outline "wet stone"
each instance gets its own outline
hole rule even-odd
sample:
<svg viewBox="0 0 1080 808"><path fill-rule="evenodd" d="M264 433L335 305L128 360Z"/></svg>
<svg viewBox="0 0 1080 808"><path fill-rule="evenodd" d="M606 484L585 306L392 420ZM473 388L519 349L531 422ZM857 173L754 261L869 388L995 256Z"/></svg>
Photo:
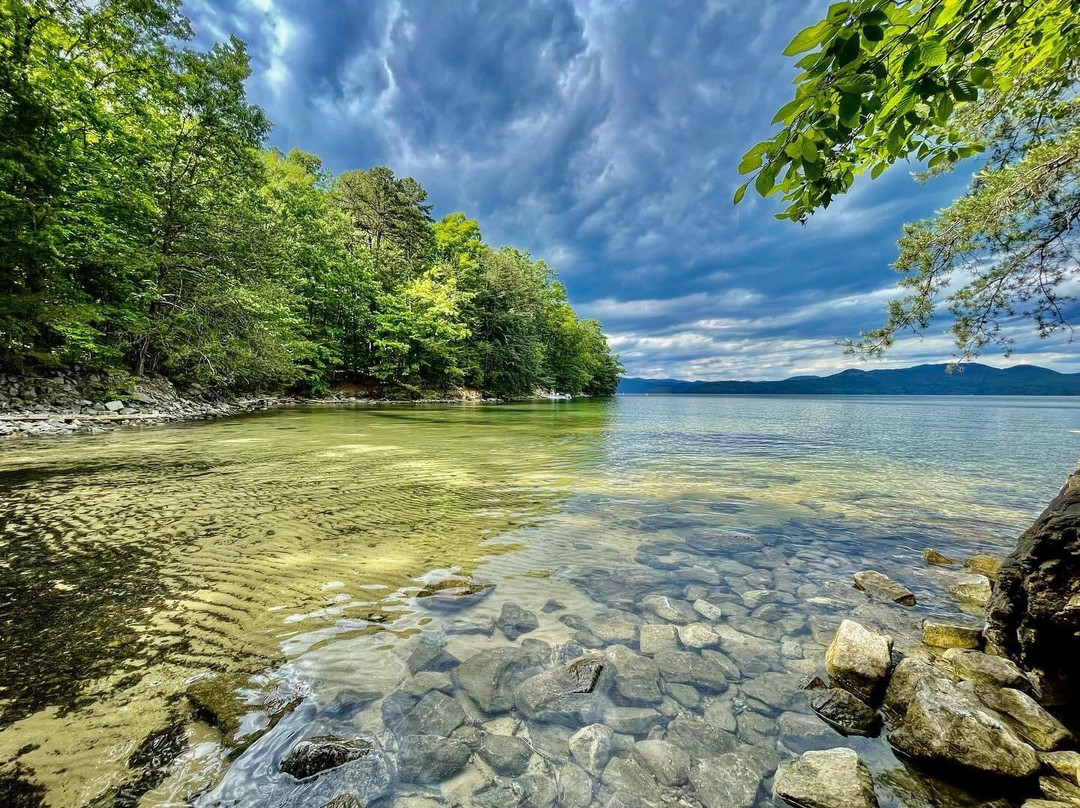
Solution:
<svg viewBox="0 0 1080 808"><path fill-rule="evenodd" d="M493 770L502 775L515 776L523 772L532 754L531 746L524 740L515 736L485 733L477 751L479 755Z"/></svg>
<svg viewBox="0 0 1080 808"><path fill-rule="evenodd" d="M655 660L662 676L669 683L690 684L700 689L716 693L720 693L727 689L727 679L720 665L712 659L688 652L677 651L657 656Z"/></svg>
<svg viewBox="0 0 1080 808"><path fill-rule="evenodd" d="M528 718L539 721L578 724L588 723L590 717L594 717L599 708L598 699L592 695L604 667L602 660L596 657L583 657L573 662L546 670L527 680L520 685L516 693L516 702L519 710Z"/></svg>
<svg viewBox="0 0 1080 808"><path fill-rule="evenodd" d="M423 784L433 784L447 779L463 769L468 761L471 753L466 745L456 740L432 736L414 735L401 739L398 746L398 775L402 781Z"/></svg>
<svg viewBox="0 0 1080 808"><path fill-rule="evenodd" d="M962 602L978 606L986 606L992 594L992 588L989 578L983 575L968 573L950 573L948 581L948 591L950 595Z"/></svg>
<svg viewBox="0 0 1080 808"><path fill-rule="evenodd" d="M865 592L872 598L885 602L894 602L902 605L911 606L916 605L916 599L912 592L902 585L877 571L866 571L855 574L854 579L855 587Z"/></svg>
<svg viewBox="0 0 1080 808"><path fill-rule="evenodd" d="M597 637L606 644L613 643L632 644L637 642L638 634L638 624L621 617L612 617L607 619L596 621L588 626L593 635Z"/></svg>
<svg viewBox="0 0 1080 808"><path fill-rule="evenodd" d="M536 629L539 625L537 616L533 612L525 610L515 603L507 602L503 606L495 625L508 639L515 640L519 637Z"/></svg>
<svg viewBox="0 0 1080 808"><path fill-rule="evenodd" d="M781 714L777 722L781 744L796 754L814 750L821 750L835 747L840 740L840 736L831 727L815 716L789 711Z"/></svg>
<svg viewBox="0 0 1080 808"><path fill-rule="evenodd" d="M637 742L634 746L633 759L664 786L678 786L686 782L690 773L690 759L687 753L667 741L654 739Z"/></svg>
<svg viewBox="0 0 1080 808"><path fill-rule="evenodd" d="M1080 753L1073 751L1060 751L1058 752L1046 752L1039 755L1039 759L1046 770L1051 770L1068 779L1075 784L1080 785Z"/></svg>
<svg viewBox="0 0 1080 808"><path fill-rule="evenodd" d="M1029 695L1019 690L978 683L965 683L981 702L1001 715L1013 730L1038 750L1046 752L1058 750L1073 739L1072 733L1055 717L1044 709Z"/></svg>
<svg viewBox="0 0 1080 808"><path fill-rule="evenodd" d="M561 808L589 808L593 803L593 780L585 771L578 766L569 763L564 765L558 770L556 780L558 792L558 801Z"/></svg>
<svg viewBox="0 0 1080 808"><path fill-rule="evenodd" d="M797 761L781 766L775 775L774 794L792 805L801 808L879 808L870 772L854 751L845 747L831 750L805 752Z"/></svg>
<svg viewBox="0 0 1080 808"><path fill-rule="evenodd" d="M925 562L932 565L950 565L956 563L954 560L931 548L927 548L923 550L922 556Z"/></svg>
<svg viewBox="0 0 1080 808"><path fill-rule="evenodd" d="M478 652L454 669L451 674L454 684L461 690L484 712L494 714L509 710L514 704L513 688L518 678L538 662L528 650L514 647L502 647Z"/></svg>
<svg viewBox="0 0 1080 808"><path fill-rule="evenodd" d="M719 643L719 635L703 623L691 623L679 626L678 631L679 639L685 647L692 649L712 648Z"/></svg>
<svg viewBox="0 0 1080 808"><path fill-rule="evenodd" d="M883 701L885 707L894 713L902 716L906 711L908 706L914 697L917 686L925 677L941 677L945 675L943 671L936 668L923 660L913 657L905 657L896 667L890 679Z"/></svg>
<svg viewBox="0 0 1080 808"><path fill-rule="evenodd" d="M701 704L701 696L697 689L690 685L682 684L668 684L665 691L679 704L687 709L696 710Z"/></svg>
<svg viewBox="0 0 1080 808"><path fill-rule="evenodd" d="M687 752L694 759L716 757L731 751L739 744L733 733L724 730L702 719L685 717L681 717L670 721L664 738Z"/></svg>
<svg viewBox="0 0 1080 808"><path fill-rule="evenodd" d="M424 671L403 681L399 688L403 692L420 697L433 690L449 693L453 689L453 684L448 674L438 672Z"/></svg>
<svg viewBox="0 0 1080 808"><path fill-rule="evenodd" d="M579 730L569 738L569 749L573 758L582 769L595 777L599 777L610 759L613 738L614 732L611 727L601 724L591 724Z"/></svg>
<svg viewBox="0 0 1080 808"><path fill-rule="evenodd" d="M1027 677L1015 663L1003 657L989 655L978 651L954 648L945 651L943 656L955 676L965 680L1018 689L1026 689L1031 686Z"/></svg>
<svg viewBox="0 0 1080 808"><path fill-rule="evenodd" d="M883 686L891 666L891 638L871 632L861 625L851 620L843 620L826 652L825 663L828 673L839 686L866 700L872 700Z"/></svg>
<svg viewBox="0 0 1080 808"><path fill-rule="evenodd" d="M985 554L976 554L966 559L963 566L970 572L982 575L992 579L996 576L1002 565L1001 559Z"/></svg>
<svg viewBox="0 0 1080 808"><path fill-rule="evenodd" d="M631 703L654 704L661 702L663 697L659 685L659 670L657 664L651 659L638 655L628 648L616 645L607 649L607 655L613 664L615 671L614 675L615 687L618 694Z"/></svg>
<svg viewBox="0 0 1080 808"><path fill-rule="evenodd" d="M302 780L312 777L328 769L334 768L369 755L373 748L371 742L363 738L345 739L334 736L321 736L300 741L281 763L281 770L297 779Z"/></svg>
<svg viewBox="0 0 1080 808"><path fill-rule="evenodd" d="M693 609L700 615L706 619L714 622L720 620L723 615L723 611L721 607L710 602L702 598L697 598L692 605Z"/></svg>
<svg viewBox="0 0 1080 808"><path fill-rule="evenodd" d="M459 664L459 660L444 649L445 641L424 635L409 657L407 662L410 672L414 674L423 671L445 672Z"/></svg>
<svg viewBox="0 0 1080 808"><path fill-rule="evenodd" d="M747 697L752 698L769 707L780 710L793 706L799 698L801 688L802 678L799 674L790 673L768 672L747 680L740 685L740 692Z"/></svg>
<svg viewBox="0 0 1080 808"><path fill-rule="evenodd" d="M676 630L674 626L668 625L645 625L640 628L639 646L642 653L651 655L662 654L677 650Z"/></svg>
<svg viewBox="0 0 1080 808"><path fill-rule="evenodd" d="M923 621L923 642L932 647L974 649L980 645L982 638L982 625L976 625L968 621L932 618L928 618Z"/></svg>
<svg viewBox="0 0 1080 808"><path fill-rule="evenodd" d="M676 623L688 623L696 619L697 613L687 604L683 601L669 597L665 595L653 594L645 597L640 601L640 607L646 611L665 621Z"/></svg>
<svg viewBox="0 0 1080 808"><path fill-rule="evenodd" d="M881 725L876 711L852 694L844 690L836 688L817 692L811 697L810 706L825 722L846 735L873 736Z"/></svg>
<svg viewBox="0 0 1080 808"><path fill-rule="evenodd" d="M691 772L690 779L699 800L705 808L750 808L754 805L764 772L761 758L749 751L743 750L724 754L715 758L696 761Z"/></svg>
<svg viewBox="0 0 1080 808"><path fill-rule="evenodd" d="M1038 781L1040 790L1045 798L1074 806L1080 805L1080 787L1064 778L1053 776L1041 776Z"/></svg>
<svg viewBox="0 0 1080 808"><path fill-rule="evenodd" d="M652 728L663 724L663 716L654 709L646 707L610 707L604 713L604 723L609 726L617 733L622 733L639 737L646 735Z"/></svg>
<svg viewBox="0 0 1080 808"><path fill-rule="evenodd" d="M550 599L545 602L541 608L541 612L548 614L565 609L566 607L562 602L555 599Z"/></svg>
<svg viewBox="0 0 1080 808"><path fill-rule="evenodd" d="M638 808L659 808L663 803L662 794L655 779L636 762L625 758L613 758L606 767L602 775L602 782L613 792L618 804L630 808L634 805Z"/></svg>
<svg viewBox="0 0 1080 808"><path fill-rule="evenodd" d="M522 800L521 805L525 808L546 808L554 803L557 797L556 785L550 776L538 774L526 774L517 780L522 793Z"/></svg>

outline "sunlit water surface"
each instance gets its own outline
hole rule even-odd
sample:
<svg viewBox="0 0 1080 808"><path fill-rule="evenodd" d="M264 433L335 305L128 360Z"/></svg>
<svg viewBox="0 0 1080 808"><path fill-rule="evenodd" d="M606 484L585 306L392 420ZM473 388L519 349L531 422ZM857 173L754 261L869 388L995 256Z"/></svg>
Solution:
<svg viewBox="0 0 1080 808"><path fill-rule="evenodd" d="M763 750L772 765L795 754L776 721L781 712L809 712L798 696L798 680L819 666L832 626L853 611L869 624L911 625L927 614L957 611L918 556L926 545L957 556L983 551L1002 554L1074 467L1080 447L1080 405L1070 399L624 397L612 400L494 406L300 408L196 425L0 445L0 803L35 806L321 805L276 768L297 739L312 733L370 731L392 755L395 739L383 724L381 700L410 675L406 661L424 634L460 659L512 643L501 633L457 633L462 627L491 621L509 601L538 614L539 627L512 644L542 639L557 657L610 617L658 623L639 602L650 593L717 603L726 616L715 622L755 638L753 658L721 645L733 666L728 689L687 707L666 697L657 734L674 718L733 716L735 743ZM467 704L469 719L488 732L516 733L538 749L528 771L551 777L565 757L564 729L546 735L514 713L490 720ZM855 745L874 769L883 806L919 804L883 741L835 737L833 745ZM891 617L849 587L852 573L869 567L883 571L916 591L920 606ZM463 773L425 792L463 805L492 781L491 770L475 755ZM237 724L213 726L184 693L211 680L236 704ZM436 594L445 578L470 579L477 591L459 600ZM425 805L416 787L398 786L398 805ZM758 800L769 804L767 774Z"/></svg>

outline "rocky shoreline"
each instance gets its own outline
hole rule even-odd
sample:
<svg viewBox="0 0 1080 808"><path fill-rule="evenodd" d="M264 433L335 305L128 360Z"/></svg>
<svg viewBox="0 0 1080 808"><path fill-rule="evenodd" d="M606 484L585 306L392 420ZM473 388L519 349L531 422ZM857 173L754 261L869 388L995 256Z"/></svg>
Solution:
<svg viewBox="0 0 1080 808"><path fill-rule="evenodd" d="M334 392L318 397L272 394L226 399L196 387L181 391L163 378L129 379L118 380L96 374L71 374L58 371L48 376L0 375L0 438L53 436L96 433L127 427L145 427L187 421L208 420L251 412L302 405L502 403L501 399L485 397L473 391L457 391L453 397L439 398L401 399L372 397L345 392Z"/></svg>

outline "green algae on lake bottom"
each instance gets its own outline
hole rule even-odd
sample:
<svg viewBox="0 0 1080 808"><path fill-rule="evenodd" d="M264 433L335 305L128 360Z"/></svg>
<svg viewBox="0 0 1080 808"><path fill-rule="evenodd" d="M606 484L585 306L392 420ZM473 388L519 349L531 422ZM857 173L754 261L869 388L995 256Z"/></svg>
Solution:
<svg viewBox="0 0 1080 808"><path fill-rule="evenodd" d="M258 805L281 796L276 766L293 741L313 728L366 731L393 747L384 719L386 698L409 676L407 661L421 639L438 638L457 659L511 644L500 632L482 634L509 601L539 615L538 627L521 637L559 646L656 619L640 602L652 592L687 599L687 588L721 608L712 626L729 637L730 687L718 695L676 690L662 722L709 720L748 749L791 756L780 716L814 715L798 700L798 678L818 666L828 634L841 614L857 611L866 622L916 623L921 616L956 611L918 555L930 544L952 555L1004 551L1075 463L1077 406L1070 400L626 398L607 401L477 407L309 408L159 430L7 444L0 449L0 554L0 790L30 805L176 805L197 794L200 804ZM880 740L843 739L824 730L823 739L855 746L875 771L884 805L916 805L899 785L904 770ZM869 567L882 571L916 592L920 605L897 618L850 587L852 573ZM474 763L442 788L460 797L482 786L484 764ZM212 707L183 695L209 680L220 683Z"/></svg>

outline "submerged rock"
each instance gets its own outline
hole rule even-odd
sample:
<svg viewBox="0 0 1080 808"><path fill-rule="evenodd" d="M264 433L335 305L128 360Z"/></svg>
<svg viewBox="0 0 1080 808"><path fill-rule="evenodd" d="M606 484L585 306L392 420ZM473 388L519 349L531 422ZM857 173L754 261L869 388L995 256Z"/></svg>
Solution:
<svg viewBox="0 0 1080 808"><path fill-rule="evenodd" d="M727 679L722 667L712 658L682 651L677 651L657 656L655 660L661 674L667 682L687 684L715 693L720 693L727 689Z"/></svg>
<svg viewBox="0 0 1080 808"><path fill-rule="evenodd" d="M916 604L915 596L909 589L881 573L874 571L866 571L854 574L854 587L865 592L873 599L888 602L894 602L902 605L911 606Z"/></svg>
<svg viewBox="0 0 1080 808"><path fill-rule="evenodd" d="M667 624L657 625L649 625L641 626L639 636L639 646L642 653L652 655L667 653L678 649L675 627Z"/></svg>
<svg viewBox="0 0 1080 808"><path fill-rule="evenodd" d="M678 786L686 782L690 774L690 759L687 753L673 744L663 740L641 740L634 745L633 758L661 784L667 786Z"/></svg>
<svg viewBox="0 0 1080 808"><path fill-rule="evenodd" d="M660 673L657 664L652 659L638 655L624 646L617 645L608 648L606 653L614 667L614 678L616 691L629 702L643 704L659 704L664 698L659 686Z"/></svg>
<svg viewBox="0 0 1080 808"><path fill-rule="evenodd" d="M919 682L902 724L887 735L889 742L902 753L913 758L941 764L948 764L979 772L1010 777L1027 777L1038 771L1039 763L1034 750L1015 735L995 713L987 708L972 692L941 678L925 677Z"/></svg>
<svg viewBox="0 0 1080 808"><path fill-rule="evenodd" d="M612 743L614 732L611 727L601 724L591 724L579 730L571 736L568 743L570 753L579 766L594 777L599 777L610 759Z"/></svg>
<svg viewBox="0 0 1080 808"><path fill-rule="evenodd" d="M449 778L464 768L471 754L469 748L463 743L457 740L432 736L415 735L402 738L398 747L398 773L401 781L422 784L430 784L437 783Z"/></svg>
<svg viewBox="0 0 1080 808"><path fill-rule="evenodd" d="M641 608L664 620L675 623L688 623L693 621L697 618L697 614L689 605L682 601L664 595L652 594L644 597L640 602Z"/></svg>
<svg viewBox="0 0 1080 808"><path fill-rule="evenodd" d="M825 722L846 735L857 735L870 736L876 733L881 723L876 712L864 702L847 691L835 688L817 692L810 698L810 706Z"/></svg>
<svg viewBox="0 0 1080 808"><path fill-rule="evenodd" d="M312 777L326 770L337 767L369 755L373 747L370 741L362 738L346 739L334 736L321 736L300 741L281 763L281 770L297 779L302 780Z"/></svg>
<svg viewBox="0 0 1080 808"><path fill-rule="evenodd" d="M749 751L738 751L695 762L690 773L690 779L699 800L705 808L750 808L754 805L764 772L761 756Z"/></svg>
<svg viewBox="0 0 1080 808"><path fill-rule="evenodd" d="M556 781L559 805L563 808L589 808L593 803L593 780L586 772L576 765L568 763L560 767L556 776Z"/></svg>
<svg viewBox="0 0 1080 808"><path fill-rule="evenodd" d="M784 765L777 771L774 783L774 795L799 808L879 808L870 771L853 750L845 748L806 752L796 761Z"/></svg>
<svg viewBox="0 0 1080 808"><path fill-rule="evenodd" d="M932 548L925 548L922 554L923 560L932 565L950 565L955 563L955 561Z"/></svg>
<svg viewBox="0 0 1080 808"><path fill-rule="evenodd" d="M479 755L493 770L502 775L516 776L523 772L532 754L532 748L525 740L513 736L485 733L477 751Z"/></svg>
<svg viewBox="0 0 1080 808"><path fill-rule="evenodd" d="M510 640L515 640L522 635L530 632L538 628L539 624L537 616L533 612L525 610L516 603L508 602L503 605L500 615L495 622L495 626Z"/></svg>
<svg viewBox="0 0 1080 808"><path fill-rule="evenodd" d="M451 676L454 684L468 696L484 713L495 714L509 710L514 704L513 688L518 678L538 661L528 649L514 647L501 647L493 649L480 651L453 669Z"/></svg>
<svg viewBox="0 0 1080 808"><path fill-rule="evenodd" d="M829 674L838 685L866 701L874 700L883 686L891 665L892 641L890 637L874 633L852 620L843 620L826 652L825 665Z"/></svg>
<svg viewBox="0 0 1080 808"><path fill-rule="evenodd" d="M597 699L592 695L605 664L599 657L583 657L568 664L549 669L523 682L517 690L515 698L519 710L529 719L558 723L587 723L592 718L597 717L600 707Z"/></svg>

